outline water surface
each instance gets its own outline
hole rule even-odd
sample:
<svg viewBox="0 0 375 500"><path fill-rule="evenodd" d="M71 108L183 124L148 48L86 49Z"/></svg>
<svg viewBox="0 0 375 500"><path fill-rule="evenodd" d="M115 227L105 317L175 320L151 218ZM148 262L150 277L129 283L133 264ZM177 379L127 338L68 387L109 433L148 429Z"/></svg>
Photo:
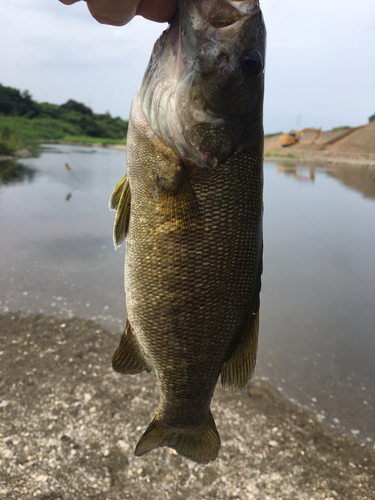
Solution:
<svg viewBox="0 0 375 500"><path fill-rule="evenodd" d="M357 169L332 171L314 168L265 163L264 270L262 283L260 345L256 376L265 378L291 398L315 412L324 423L336 431L347 431L373 448L375 440L375 183L371 172ZM15 163L0 163L0 312L21 310L25 312L51 314L63 318L75 316L94 319L113 332L122 331L126 317L123 284L124 245L114 252L112 241L113 212L108 210L108 201L114 186L125 173L125 153L121 151L67 146L49 146L40 157Z"/></svg>

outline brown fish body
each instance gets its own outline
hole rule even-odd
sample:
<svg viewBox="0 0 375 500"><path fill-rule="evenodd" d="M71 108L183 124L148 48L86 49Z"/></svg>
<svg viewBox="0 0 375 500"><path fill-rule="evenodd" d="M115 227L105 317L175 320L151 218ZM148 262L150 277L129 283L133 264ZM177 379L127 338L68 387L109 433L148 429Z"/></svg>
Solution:
<svg viewBox="0 0 375 500"><path fill-rule="evenodd" d="M160 391L160 406L155 418L137 445L136 454L141 455L159 446L170 446L182 455L200 463L206 463L216 458L220 445L220 440L210 410L210 402L220 373L224 387L239 392L244 389L254 370L257 346L260 281L262 262L262 174L263 152L262 99L257 99L240 146L214 168L200 168L190 159L186 161L161 140L151 127L142 109L142 93L138 92L133 101L127 141L127 178L114 192L112 205L117 208L117 232L126 234L125 290L128 314L127 328L113 359L113 366L117 371L128 374L154 369L158 379Z"/></svg>

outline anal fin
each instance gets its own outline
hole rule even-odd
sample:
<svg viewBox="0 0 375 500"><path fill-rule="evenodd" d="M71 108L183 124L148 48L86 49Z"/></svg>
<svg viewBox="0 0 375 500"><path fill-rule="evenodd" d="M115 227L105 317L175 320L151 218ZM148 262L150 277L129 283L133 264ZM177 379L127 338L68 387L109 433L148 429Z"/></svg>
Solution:
<svg viewBox="0 0 375 500"><path fill-rule="evenodd" d="M115 371L124 374L137 374L145 371L150 372L151 368L145 360L141 352L132 330L129 320L127 318L126 328L119 345L114 354L112 360L112 366Z"/></svg>
<svg viewBox="0 0 375 500"><path fill-rule="evenodd" d="M110 210L116 210L116 216L114 226L113 239L115 248L121 245L125 239L128 231L130 215L130 210L131 196L129 182L127 175L125 175L117 184L110 198Z"/></svg>
<svg viewBox="0 0 375 500"><path fill-rule="evenodd" d="M214 461L217 457L220 446L220 438L211 412L209 412L208 420L205 425L193 429L171 427L165 424L156 416L147 429L136 446L135 453L136 456L141 456L156 448L168 446L173 449L179 454L199 464L206 464L211 461Z"/></svg>
<svg viewBox="0 0 375 500"><path fill-rule="evenodd" d="M255 368L258 342L259 320L259 296L255 305L244 325L239 339L237 344L229 358L223 365L221 375L221 382L224 389L238 393L242 393L246 388L254 372Z"/></svg>

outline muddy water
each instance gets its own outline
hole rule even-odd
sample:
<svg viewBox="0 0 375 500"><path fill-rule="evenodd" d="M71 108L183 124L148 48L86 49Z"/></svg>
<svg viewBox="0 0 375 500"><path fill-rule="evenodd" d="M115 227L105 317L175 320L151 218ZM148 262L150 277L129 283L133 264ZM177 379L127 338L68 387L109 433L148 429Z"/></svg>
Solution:
<svg viewBox="0 0 375 500"><path fill-rule="evenodd" d="M284 394L310 409L329 427L338 432L346 431L373 448L375 440L375 179L368 171L336 171L265 163L264 271L261 304L261 338L256 376L265 379L282 390ZM115 252L112 245L112 229L114 214L108 210L108 200L115 184L125 173L125 153L120 151L66 146L49 146L39 158L24 160L17 163L0 163L0 312L18 310L51 314L62 318L76 316L94 319L112 331L121 331L126 316L123 287L124 245Z"/></svg>

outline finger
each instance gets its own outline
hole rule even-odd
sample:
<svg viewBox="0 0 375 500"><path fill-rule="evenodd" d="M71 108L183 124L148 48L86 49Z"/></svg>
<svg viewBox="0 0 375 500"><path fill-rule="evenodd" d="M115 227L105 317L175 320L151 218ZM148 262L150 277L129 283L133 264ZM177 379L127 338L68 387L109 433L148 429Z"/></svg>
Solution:
<svg viewBox="0 0 375 500"><path fill-rule="evenodd" d="M142 0L136 13L150 20L158 22L166 22L171 20L177 9L177 0Z"/></svg>
<svg viewBox="0 0 375 500"><path fill-rule="evenodd" d="M77 2L81 0L60 0L60 2L66 5L72 5L72 4Z"/></svg>
<svg viewBox="0 0 375 500"><path fill-rule="evenodd" d="M85 0L92 15L97 21L103 24L108 24L118 26L126 25L135 15L140 15L147 19L158 22L168 22L173 16L177 9L177 0ZM81 0L59 0L66 5L71 5Z"/></svg>
<svg viewBox="0 0 375 500"><path fill-rule="evenodd" d="M118 26L122 26L128 23L136 14L140 0L87 0L87 4L91 14L97 21L103 24L108 24Z"/></svg>

